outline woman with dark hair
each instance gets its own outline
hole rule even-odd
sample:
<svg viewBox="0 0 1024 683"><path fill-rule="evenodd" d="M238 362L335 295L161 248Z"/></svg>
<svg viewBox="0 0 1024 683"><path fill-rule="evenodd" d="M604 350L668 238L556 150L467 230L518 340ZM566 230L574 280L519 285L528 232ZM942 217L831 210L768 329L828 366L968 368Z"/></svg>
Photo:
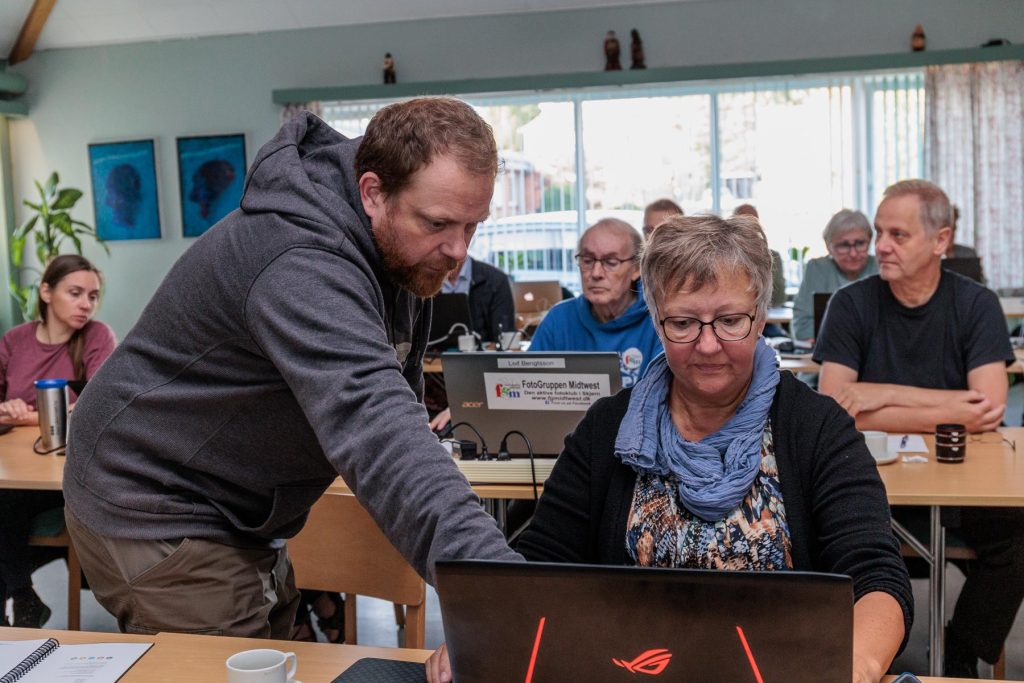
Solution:
<svg viewBox="0 0 1024 683"><path fill-rule="evenodd" d="M38 414L35 409L35 379L58 378L81 381L89 379L113 350L116 342L113 332L106 324L92 320L98 304L102 280L100 272L85 258L75 255L61 255L52 260L43 274L38 295L39 319L11 328L0 341L0 424L38 425ZM33 517L40 512L63 505L63 496L58 492L4 490L0 494L0 596L4 608L8 597L13 599L13 626L42 627L51 612L33 590L31 579L32 567L27 542ZM76 400L77 394L70 389L70 401Z"/></svg>

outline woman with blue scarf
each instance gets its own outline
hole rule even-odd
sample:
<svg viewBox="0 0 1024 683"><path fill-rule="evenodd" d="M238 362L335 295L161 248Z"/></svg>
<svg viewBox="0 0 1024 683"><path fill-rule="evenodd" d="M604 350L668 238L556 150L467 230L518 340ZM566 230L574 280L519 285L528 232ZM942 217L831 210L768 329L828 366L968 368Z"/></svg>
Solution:
<svg viewBox="0 0 1024 683"><path fill-rule="evenodd" d="M535 517L517 547L528 560L741 570L804 570L847 574L853 578L855 595L854 681L877 682L885 672L910 631L913 601L908 576L890 528L889 506L876 466L852 420L832 399L815 393L787 372L778 372L774 353L760 338L771 293L771 256L762 230L752 217L676 216L653 233L642 257L643 292L665 349L633 388L596 403L569 438L541 497Z"/></svg>

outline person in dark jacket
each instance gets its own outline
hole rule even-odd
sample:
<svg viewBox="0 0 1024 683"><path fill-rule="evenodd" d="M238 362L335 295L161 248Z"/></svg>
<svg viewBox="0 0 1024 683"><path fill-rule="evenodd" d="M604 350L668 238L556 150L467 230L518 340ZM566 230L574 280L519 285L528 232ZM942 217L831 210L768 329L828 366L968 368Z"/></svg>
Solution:
<svg viewBox="0 0 1024 683"><path fill-rule="evenodd" d="M645 296L665 348L635 387L595 403L567 441L538 504L536 515L516 547L528 560L753 571L802 570L845 574L853 577L854 609L853 681L877 683L909 634L913 601L909 580L891 529L885 490L861 435L839 405L777 369L774 352L761 339L771 288L771 256L762 230L751 217L677 216L660 225L652 234L641 261ZM437 681L447 654L441 649L427 666Z"/></svg>
<svg viewBox="0 0 1024 683"><path fill-rule="evenodd" d="M428 425L422 398L422 361L429 329L430 300L452 269L463 260L478 223L487 217L499 162L491 128L466 104L450 98L423 98L390 105L374 115L362 140L348 140L310 113L291 119L258 153L248 173L240 206L197 240L175 264L129 334L84 390L71 423L64 479L67 525L94 593L124 631L151 633L163 631L288 638L299 600L285 542L303 527L311 506L340 474L395 547L429 581L435 561L445 558L518 559Z"/></svg>

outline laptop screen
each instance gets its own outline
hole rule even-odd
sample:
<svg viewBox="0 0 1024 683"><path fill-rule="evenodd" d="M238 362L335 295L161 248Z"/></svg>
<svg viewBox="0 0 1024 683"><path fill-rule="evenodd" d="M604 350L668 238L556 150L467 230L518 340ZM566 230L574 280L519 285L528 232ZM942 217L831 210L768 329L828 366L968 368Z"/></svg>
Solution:
<svg viewBox="0 0 1024 683"><path fill-rule="evenodd" d="M518 314L546 311L562 300L561 284L557 281L538 281L534 282L515 282L513 286L515 297L515 309Z"/></svg>
<svg viewBox="0 0 1024 683"><path fill-rule="evenodd" d="M832 295L830 292L817 292L813 294L813 327L815 340L819 336L820 328L826 312L828 303Z"/></svg>
<svg viewBox="0 0 1024 683"><path fill-rule="evenodd" d="M560 564L464 561L436 563L436 584L454 681L524 681L534 683L557 681L761 681L768 683L849 683L852 677L853 608L852 580L845 576L790 571L766 572L642 568Z"/></svg>
<svg viewBox="0 0 1024 683"><path fill-rule="evenodd" d="M618 355L613 352L479 352L475 353L447 353L441 356L449 405L452 412L452 424L468 422L482 434L490 452L495 453L503 437L511 430L521 431L529 438L535 456L556 456L561 452L565 436L572 431L595 400L618 392L622 388ZM529 454L520 438L511 438L507 444L512 456Z"/></svg>
<svg viewBox="0 0 1024 683"><path fill-rule="evenodd" d="M433 310L428 345L429 350L440 351L458 347L458 336L472 330L472 322L468 299L468 295L460 293L436 294L433 300ZM465 326L465 331L461 328L451 329L458 324Z"/></svg>

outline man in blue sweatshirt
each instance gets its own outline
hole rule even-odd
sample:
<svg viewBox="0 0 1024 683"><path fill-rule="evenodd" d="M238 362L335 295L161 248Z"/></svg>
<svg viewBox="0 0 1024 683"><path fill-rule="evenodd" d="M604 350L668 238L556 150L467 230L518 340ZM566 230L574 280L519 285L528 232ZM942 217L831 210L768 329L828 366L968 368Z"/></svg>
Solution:
<svg viewBox="0 0 1024 683"><path fill-rule="evenodd" d="M585 231L580 239L576 259L580 271L583 288L582 296L561 302L549 311L534 335L530 347L530 351L614 351L618 353L623 387L633 386L640 378L650 361L663 350L641 292L639 258L643 239L639 232L623 220L607 218L599 221Z"/></svg>

